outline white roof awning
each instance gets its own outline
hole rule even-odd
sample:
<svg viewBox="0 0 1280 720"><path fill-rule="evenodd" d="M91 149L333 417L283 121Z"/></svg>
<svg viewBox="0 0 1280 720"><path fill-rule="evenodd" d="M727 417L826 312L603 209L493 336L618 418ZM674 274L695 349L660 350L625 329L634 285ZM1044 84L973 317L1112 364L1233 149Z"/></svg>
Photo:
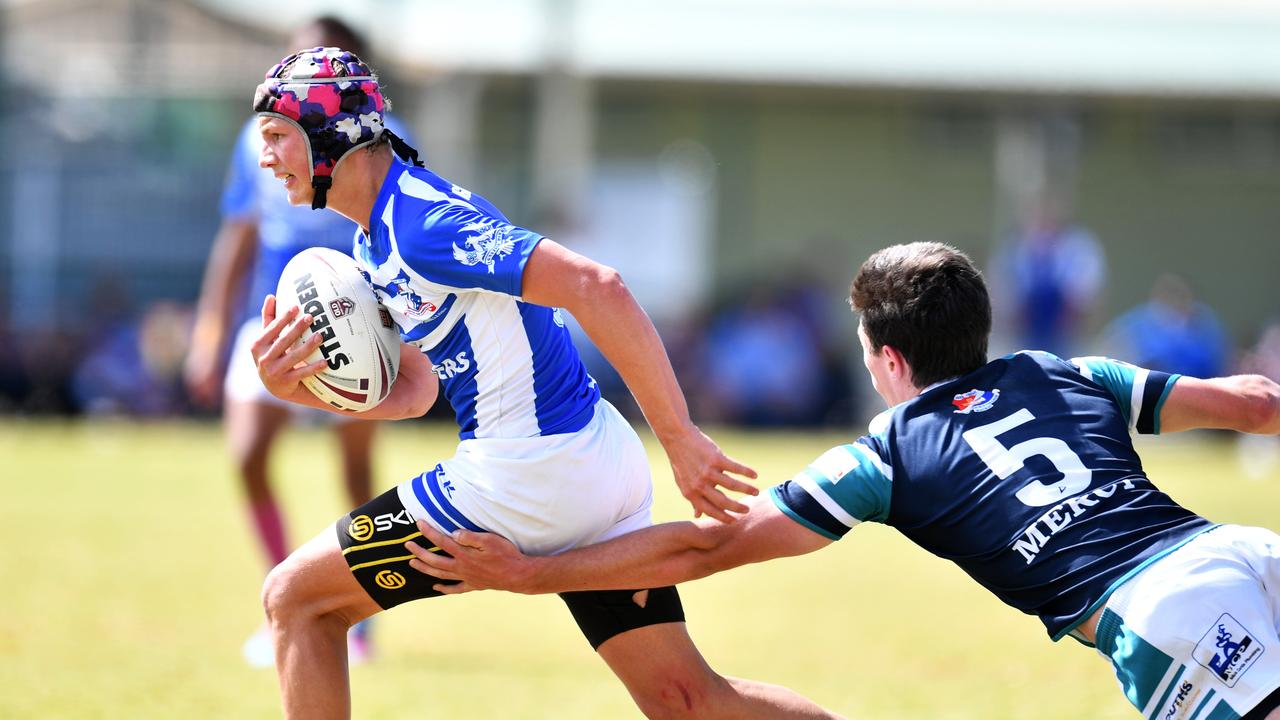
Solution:
<svg viewBox="0 0 1280 720"><path fill-rule="evenodd" d="M1280 3L1264 0L1073 0L1069 3L1038 0L557 0L468 0L464 2L383 1L370 3L358 21L381 46L381 57L446 71L532 73L555 63L588 77L608 77L1062 93L1280 98ZM254 8L254 0L199 0L221 9ZM300 22L315 11L298 1L287 21Z"/></svg>

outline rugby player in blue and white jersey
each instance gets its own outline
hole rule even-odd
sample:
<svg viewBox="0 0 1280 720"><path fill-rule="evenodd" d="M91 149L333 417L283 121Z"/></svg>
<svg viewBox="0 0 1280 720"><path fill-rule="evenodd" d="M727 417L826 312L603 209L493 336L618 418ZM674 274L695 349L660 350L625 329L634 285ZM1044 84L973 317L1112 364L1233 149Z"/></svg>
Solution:
<svg viewBox="0 0 1280 720"><path fill-rule="evenodd" d="M678 583L744 564L816 551L866 520L889 524L926 550L952 561L1008 605L1040 618L1054 641L1068 635L1092 647L1113 666L1125 696L1148 718L1280 719L1280 537L1268 530L1216 524L1175 503L1146 477L1129 435L1201 428L1222 428L1254 433L1280 434L1280 386L1258 375L1201 380L1160 373L1101 358L1062 359L1035 351L986 360L991 311L984 281L966 256L942 244L920 243L882 249L864 263L852 285L851 304L861 316L859 335L873 384L890 408L873 422L869 435L826 452L804 471L750 502L750 512L736 523L669 523L552 558L527 558L495 535L460 531L451 537L427 527L426 535L454 558L418 552L413 567L459 584L438 587L446 593L494 587L529 593Z"/></svg>
<svg viewBox="0 0 1280 720"><path fill-rule="evenodd" d="M262 144L256 116L245 123L233 151L221 200L222 222L212 247L197 307L196 326L183 374L192 399L213 408L221 395L225 440L244 491L253 530L264 552L267 570L284 560L291 547L269 473L271 450L290 420L328 418L337 441L346 496L355 506L372 499L372 448L376 424L304 408L273 397L259 380L249 347L261 330L260 309L266 295L275 291L281 271L292 257L307 247L328 247L349 253L355 224L335 213L321 213L290 205L286 192L270 172L257 166ZM323 15L300 26L289 38L290 49L339 44L359 53L362 42L353 29L337 18ZM270 667L274 660L268 628L264 625L243 643L243 655L251 666ZM372 646L367 624L360 624L350 635L351 660L358 663L371 655ZM404 137L400 122L388 113L387 126Z"/></svg>
<svg viewBox="0 0 1280 720"><path fill-rule="evenodd" d="M354 622L404 602L439 595L435 579L411 571L404 542L422 542L415 519L448 531L463 528L501 533L532 553L557 553L650 525L651 485L644 448L634 431L605 399L583 367L556 307L569 310L624 378L669 456L677 483L698 512L729 521L728 510L746 510L719 490L754 491L750 485L725 473L755 474L729 458L692 423L660 338L616 272L512 223L488 201L424 169L397 163L392 152L416 159L416 153L381 124L384 101L376 79L358 57L336 48L316 48L286 58L270 72L254 99L264 146L260 162L282 181L292 203L330 208L358 223L354 255L402 330L401 370L388 398L363 417L393 419L423 415L442 387L457 415L462 440L454 457L426 463L421 474L358 508L287 558L269 576L263 591L286 715L303 719L345 717L350 714L344 633ZM566 593L564 599L591 645L618 675L642 710L652 717L799 718L833 717L785 688L717 676L689 640L676 588L640 586L618 591ZM302 362L322 341L293 308L277 317L275 298L267 297L262 310L263 331L252 346L260 378L276 397L329 410L298 382L325 364Z"/></svg>

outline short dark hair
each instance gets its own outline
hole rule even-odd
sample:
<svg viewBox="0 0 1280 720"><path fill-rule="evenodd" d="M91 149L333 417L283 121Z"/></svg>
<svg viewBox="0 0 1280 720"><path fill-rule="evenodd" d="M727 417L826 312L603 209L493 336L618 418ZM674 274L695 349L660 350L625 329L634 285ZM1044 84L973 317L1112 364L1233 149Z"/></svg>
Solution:
<svg viewBox="0 0 1280 720"><path fill-rule="evenodd" d="M306 37L310 43L319 43L323 46L333 46L353 53L368 66L370 58L363 35L337 15L326 14L313 18L299 27L291 40L300 40L299 35ZM380 133L373 143L365 147L371 151L378 147L390 143L386 133ZM383 87L384 111L390 110L392 103ZM298 52L308 48L290 48L290 52ZM370 71L375 80L379 80L377 73Z"/></svg>
<svg viewBox="0 0 1280 720"><path fill-rule="evenodd" d="M850 301L854 311L860 314L862 325L873 350L878 353L886 344L901 352L912 370L912 384L922 388L937 382L968 373L985 364L992 317L990 301L982 275L967 256L955 248L939 243L925 242L888 247L873 254L862 265L852 283Z"/></svg>
<svg viewBox="0 0 1280 720"><path fill-rule="evenodd" d="M366 45L361 34L343 20L333 15L323 15L312 19L302 27L321 36L326 43L354 53L363 60L367 61L366 52ZM292 52L303 48L290 48Z"/></svg>

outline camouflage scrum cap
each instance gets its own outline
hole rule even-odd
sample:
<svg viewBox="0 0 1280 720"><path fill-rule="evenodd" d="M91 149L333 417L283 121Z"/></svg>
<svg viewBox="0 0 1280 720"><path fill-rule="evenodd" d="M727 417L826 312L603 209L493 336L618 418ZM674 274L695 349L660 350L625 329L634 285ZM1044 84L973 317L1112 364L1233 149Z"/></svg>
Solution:
<svg viewBox="0 0 1280 720"><path fill-rule="evenodd" d="M303 131L312 161L311 184L315 191L312 204L313 209L324 208L334 172L342 160L354 150L377 142L385 133L392 142L395 151L417 163L417 154L384 126L385 101L376 76L364 62L353 53L333 47L316 47L290 55L273 67L255 93L254 110L257 114L281 118L298 126Z"/></svg>

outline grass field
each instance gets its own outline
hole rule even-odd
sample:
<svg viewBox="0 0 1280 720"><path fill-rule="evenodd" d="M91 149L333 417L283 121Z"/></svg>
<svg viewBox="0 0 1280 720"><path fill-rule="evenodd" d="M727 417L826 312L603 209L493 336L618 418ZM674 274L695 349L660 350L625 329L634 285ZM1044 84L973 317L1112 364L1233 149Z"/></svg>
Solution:
<svg viewBox="0 0 1280 720"><path fill-rule="evenodd" d="M0 578L7 621L0 632L0 718L267 718L279 715L274 673L246 668L238 654L241 641L260 621L258 594L263 568L250 537L216 426L209 424L48 423L12 420L0 423L3 490ZM1037 621L1002 606L958 570L916 549L884 527L866 525L819 554L737 570L682 587L692 634L720 672L783 683L852 718L1102 720L1134 717L1099 658L1073 641L1051 644ZM377 621L377 662L352 670L357 718L639 718L625 692L590 651L557 598L485 593L416 603L393 611ZM1280 474L1253 481L1240 479L1233 446L1219 438L1176 438L1143 443L1149 474L1173 496L1215 520L1280 526ZM295 543L327 528L344 511L327 433L301 429L288 436L276 463ZM788 477L843 435L715 433L730 453L754 465L769 482ZM391 428L380 444L379 487L386 488L450 453L455 440L449 427L417 424ZM659 452L653 453L659 520L688 517Z"/></svg>

